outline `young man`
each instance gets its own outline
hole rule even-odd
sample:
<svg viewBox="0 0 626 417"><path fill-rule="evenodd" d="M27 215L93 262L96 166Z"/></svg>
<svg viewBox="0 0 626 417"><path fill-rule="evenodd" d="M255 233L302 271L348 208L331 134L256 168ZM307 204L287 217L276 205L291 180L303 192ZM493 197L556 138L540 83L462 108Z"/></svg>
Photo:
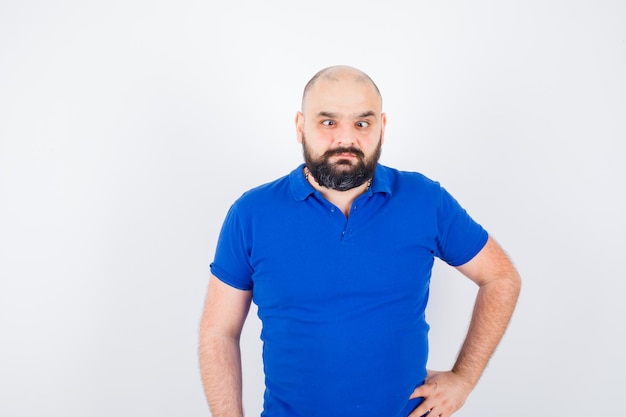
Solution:
<svg viewBox="0 0 626 417"><path fill-rule="evenodd" d="M200 333L200 364L206 394L213 417L242 417L241 369L239 338L252 299L257 305L262 324L263 356L266 387L262 417L418 417L423 415L448 417L461 407L476 384L508 324L520 291L520 279L508 256L439 184L417 173L400 171L378 164L386 123L380 91L365 73L351 67L339 66L322 69L305 87L301 110L296 117L297 140L303 145L305 163L285 177L246 192L229 210L217 246ZM480 287L468 333L453 369L445 372L426 371L429 327L424 317L434 256L455 267Z"/></svg>

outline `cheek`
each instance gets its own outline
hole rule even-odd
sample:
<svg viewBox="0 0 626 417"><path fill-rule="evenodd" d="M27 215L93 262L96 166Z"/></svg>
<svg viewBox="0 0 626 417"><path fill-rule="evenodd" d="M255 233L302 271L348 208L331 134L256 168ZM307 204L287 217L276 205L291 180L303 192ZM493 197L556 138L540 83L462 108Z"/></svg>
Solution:
<svg viewBox="0 0 626 417"><path fill-rule="evenodd" d="M332 145L333 141L333 136L325 132L314 132L305 135L303 139L307 145L311 149L322 150L326 150Z"/></svg>
<svg viewBox="0 0 626 417"><path fill-rule="evenodd" d="M364 149L368 149L371 150L375 149L378 145L381 139L381 138L380 134L376 133L374 134L370 133L366 135L360 135L358 138L359 145Z"/></svg>

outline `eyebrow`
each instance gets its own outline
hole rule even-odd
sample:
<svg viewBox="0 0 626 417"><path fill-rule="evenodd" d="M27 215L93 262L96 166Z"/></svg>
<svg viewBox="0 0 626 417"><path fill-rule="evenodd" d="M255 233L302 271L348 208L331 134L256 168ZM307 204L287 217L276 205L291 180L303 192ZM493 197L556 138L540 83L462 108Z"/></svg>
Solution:
<svg viewBox="0 0 626 417"><path fill-rule="evenodd" d="M362 113L358 115L358 118L365 118L375 116L376 114L375 112L370 110Z"/></svg>
<svg viewBox="0 0 626 417"><path fill-rule="evenodd" d="M339 114L338 113L323 111L318 112L318 117L338 118ZM365 118L369 117L376 116L376 112L369 110L371 111L366 111L362 113L356 115L356 118Z"/></svg>

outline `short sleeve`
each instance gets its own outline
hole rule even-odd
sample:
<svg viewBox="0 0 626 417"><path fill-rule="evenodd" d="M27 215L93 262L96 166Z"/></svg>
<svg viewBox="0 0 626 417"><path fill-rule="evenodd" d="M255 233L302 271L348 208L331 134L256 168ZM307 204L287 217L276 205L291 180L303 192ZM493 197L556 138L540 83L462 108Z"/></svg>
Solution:
<svg viewBox="0 0 626 417"><path fill-rule="evenodd" d="M238 213L236 203L229 210L224 222L219 236L214 259L210 266L211 273L225 283L235 288L242 290L248 290L252 289L252 276L253 270L250 264L250 240L246 233L246 228L241 219Z"/></svg>
<svg viewBox="0 0 626 417"><path fill-rule="evenodd" d="M488 237L487 231L479 224L471 218L454 197L441 186L439 204L437 216L438 226L438 251L437 256L451 266L458 266L470 261L483 248L487 241Z"/></svg>

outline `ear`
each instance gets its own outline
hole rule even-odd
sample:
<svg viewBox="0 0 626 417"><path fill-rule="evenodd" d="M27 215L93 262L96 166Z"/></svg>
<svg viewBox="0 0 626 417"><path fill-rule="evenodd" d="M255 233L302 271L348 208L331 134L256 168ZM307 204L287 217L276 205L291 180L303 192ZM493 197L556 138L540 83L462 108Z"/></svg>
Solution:
<svg viewBox="0 0 626 417"><path fill-rule="evenodd" d="M385 134L385 129L387 121L387 118L386 113L382 113L381 116L381 146L384 142Z"/></svg>
<svg viewBox="0 0 626 417"><path fill-rule="evenodd" d="M298 111L296 115L295 120L297 139L298 143L302 144L303 133L304 125L304 116L302 112Z"/></svg>

